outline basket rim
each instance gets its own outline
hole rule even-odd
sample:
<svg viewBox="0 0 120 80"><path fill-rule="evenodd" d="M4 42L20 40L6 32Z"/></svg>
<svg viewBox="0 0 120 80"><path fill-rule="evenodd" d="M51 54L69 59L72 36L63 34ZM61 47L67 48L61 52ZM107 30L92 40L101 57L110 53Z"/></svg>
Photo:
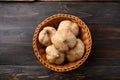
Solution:
<svg viewBox="0 0 120 80"><path fill-rule="evenodd" d="M91 50L92 44L92 40L90 31L86 24L79 18L73 15L67 14L55 14L47 18L40 23L35 30L33 37L33 49L36 56L41 63L46 67L54 71L61 72L65 72L73 70L77 68L85 62L89 55ZM52 20L56 18L61 18L59 17L64 17L74 19L78 22L80 23L77 25L81 25L79 26L84 29L86 32L87 30L88 35L89 43L87 47L88 48L85 52L83 57L81 58L83 59L78 60L76 64L74 65L68 66L70 67L65 67L57 68L52 66L52 64L50 65L44 61L42 57L39 53L39 50L37 48L37 43L36 42L38 38L38 35L42 25L45 25L43 24L47 23Z"/></svg>

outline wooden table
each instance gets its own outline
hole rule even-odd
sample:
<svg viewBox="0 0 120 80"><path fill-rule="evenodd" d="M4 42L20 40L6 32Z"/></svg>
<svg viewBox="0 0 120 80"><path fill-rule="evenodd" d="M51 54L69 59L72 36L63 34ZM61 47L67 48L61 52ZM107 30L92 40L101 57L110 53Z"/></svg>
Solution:
<svg viewBox="0 0 120 80"><path fill-rule="evenodd" d="M120 80L120 3L114 2L104 2L106 3L100 2L101 3L95 2L24 2L26 3L20 2L15 2L11 3L7 2L1 2L0 5L0 80L53 80ZM85 63L77 69L69 72L64 73L60 73L54 72L48 69L41 64L37 59L33 51L32 44L32 39L34 31L37 26L41 21L50 16L57 13L67 13L72 14L79 17L80 18L87 24L91 32L93 41L93 45L91 53L89 57Z"/></svg>

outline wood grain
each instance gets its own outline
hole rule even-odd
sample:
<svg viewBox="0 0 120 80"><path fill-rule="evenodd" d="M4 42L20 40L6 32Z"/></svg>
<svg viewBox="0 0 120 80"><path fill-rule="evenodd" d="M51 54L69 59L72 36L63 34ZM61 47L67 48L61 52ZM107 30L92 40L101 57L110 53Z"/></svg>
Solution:
<svg viewBox="0 0 120 80"><path fill-rule="evenodd" d="M38 1L57 1L68 2L66 1L74 2L72 1L81 2L108 2L115 1L119 2L119 0L35 0Z"/></svg>
<svg viewBox="0 0 120 80"><path fill-rule="evenodd" d="M85 79L90 80L96 79L99 80L97 79L102 80L119 80L120 78L120 73L119 75L120 71L120 66L99 66L85 67L83 66L78 69L75 71L74 72L72 71L64 73L59 73L53 72L44 67L38 66L14 66L6 65L8 66L1 65L0 68L0 80L42 80L40 79L45 80L58 80L56 79L63 80L85 80L83 79L87 80ZM111 76L112 75L114 76Z"/></svg>
<svg viewBox="0 0 120 80"><path fill-rule="evenodd" d="M1 1L5 1L3 2L8 1L14 2L12 1L16 2L14 1L19 2L24 2L22 1L29 2L34 1L47 2L51 2L49 1L53 2L57 2L55 1L60 2L120 2L119 0L0 0Z"/></svg>
<svg viewBox="0 0 120 80"><path fill-rule="evenodd" d="M47 80L45 79L52 80L57 80L58 78L61 80L84 80L82 79L91 80L119 80L120 78L120 53L120 22L120 14L119 16L120 10L120 3L91 3L87 2L83 3L73 2L45 2L23 3L16 3L18 2L11 3L7 2L5 3L0 3L0 80L36 80L40 79ZM83 20L88 26L91 32L93 41L93 45L91 53L89 57L85 63L79 68L73 71L65 73L58 73L51 71L43 66L39 63L34 54L32 46L32 39L34 31L39 23L45 19L46 18L57 13L68 13L77 16ZM72 75L76 77L74 77L70 76Z"/></svg>
<svg viewBox="0 0 120 80"><path fill-rule="evenodd" d="M23 1L27 2L36 1L34 0L0 0L1 1L12 1L10 2L15 1L23 2Z"/></svg>

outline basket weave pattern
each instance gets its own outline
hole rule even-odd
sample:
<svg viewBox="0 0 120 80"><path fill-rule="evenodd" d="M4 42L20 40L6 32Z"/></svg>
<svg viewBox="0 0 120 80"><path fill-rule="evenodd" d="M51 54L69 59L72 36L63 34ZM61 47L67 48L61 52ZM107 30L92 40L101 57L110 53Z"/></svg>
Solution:
<svg viewBox="0 0 120 80"><path fill-rule="evenodd" d="M91 35L89 30L87 26L82 20L75 16L67 14L56 14L54 15L50 17L49 17L39 24L34 33L33 40L33 47L35 54L40 62L45 66L50 69L54 71L60 72L64 72L72 70L77 68L85 62L89 55L91 50L92 42ZM80 60L73 62L62 64L63 65L50 64L47 60L45 56L45 48L46 47L42 46L43 45L39 43L38 38L39 32L46 26L54 26L57 30L57 28L59 24L62 20L70 20L77 23L78 24L80 28L80 32L78 38L80 38L83 42L85 46L85 52L83 56Z"/></svg>

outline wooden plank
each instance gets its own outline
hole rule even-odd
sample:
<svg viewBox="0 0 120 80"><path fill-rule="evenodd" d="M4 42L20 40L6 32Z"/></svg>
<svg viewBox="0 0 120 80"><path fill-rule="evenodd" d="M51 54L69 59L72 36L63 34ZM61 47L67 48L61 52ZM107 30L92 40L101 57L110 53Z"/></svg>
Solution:
<svg viewBox="0 0 120 80"><path fill-rule="evenodd" d="M115 1L119 2L119 0L35 0L38 1L58 1L67 2L65 1L74 2L72 1L81 2L108 2Z"/></svg>
<svg viewBox="0 0 120 80"><path fill-rule="evenodd" d="M1 1L18 1L23 2L23 1L27 2L36 1L34 0L0 0Z"/></svg>
<svg viewBox="0 0 120 80"><path fill-rule="evenodd" d="M116 2L114 1L119 2L119 0L0 0L1 1L23 1L27 2L31 1L35 1L48 2L52 1L53 2L57 2L55 1L60 2Z"/></svg>
<svg viewBox="0 0 120 80"><path fill-rule="evenodd" d="M119 80L120 78L120 66L94 66L90 67L90 66L85 67L83 66L73 71L68 72L64 73L60 73L54 72L45 68L46 67L36 66L17 66L5 65L1 65L0 68L0 80L41 80L39 79L46 80L58 80L56 79L63 80L84 80L82 79L89 80L97 79L102 80Z"/></svg>

